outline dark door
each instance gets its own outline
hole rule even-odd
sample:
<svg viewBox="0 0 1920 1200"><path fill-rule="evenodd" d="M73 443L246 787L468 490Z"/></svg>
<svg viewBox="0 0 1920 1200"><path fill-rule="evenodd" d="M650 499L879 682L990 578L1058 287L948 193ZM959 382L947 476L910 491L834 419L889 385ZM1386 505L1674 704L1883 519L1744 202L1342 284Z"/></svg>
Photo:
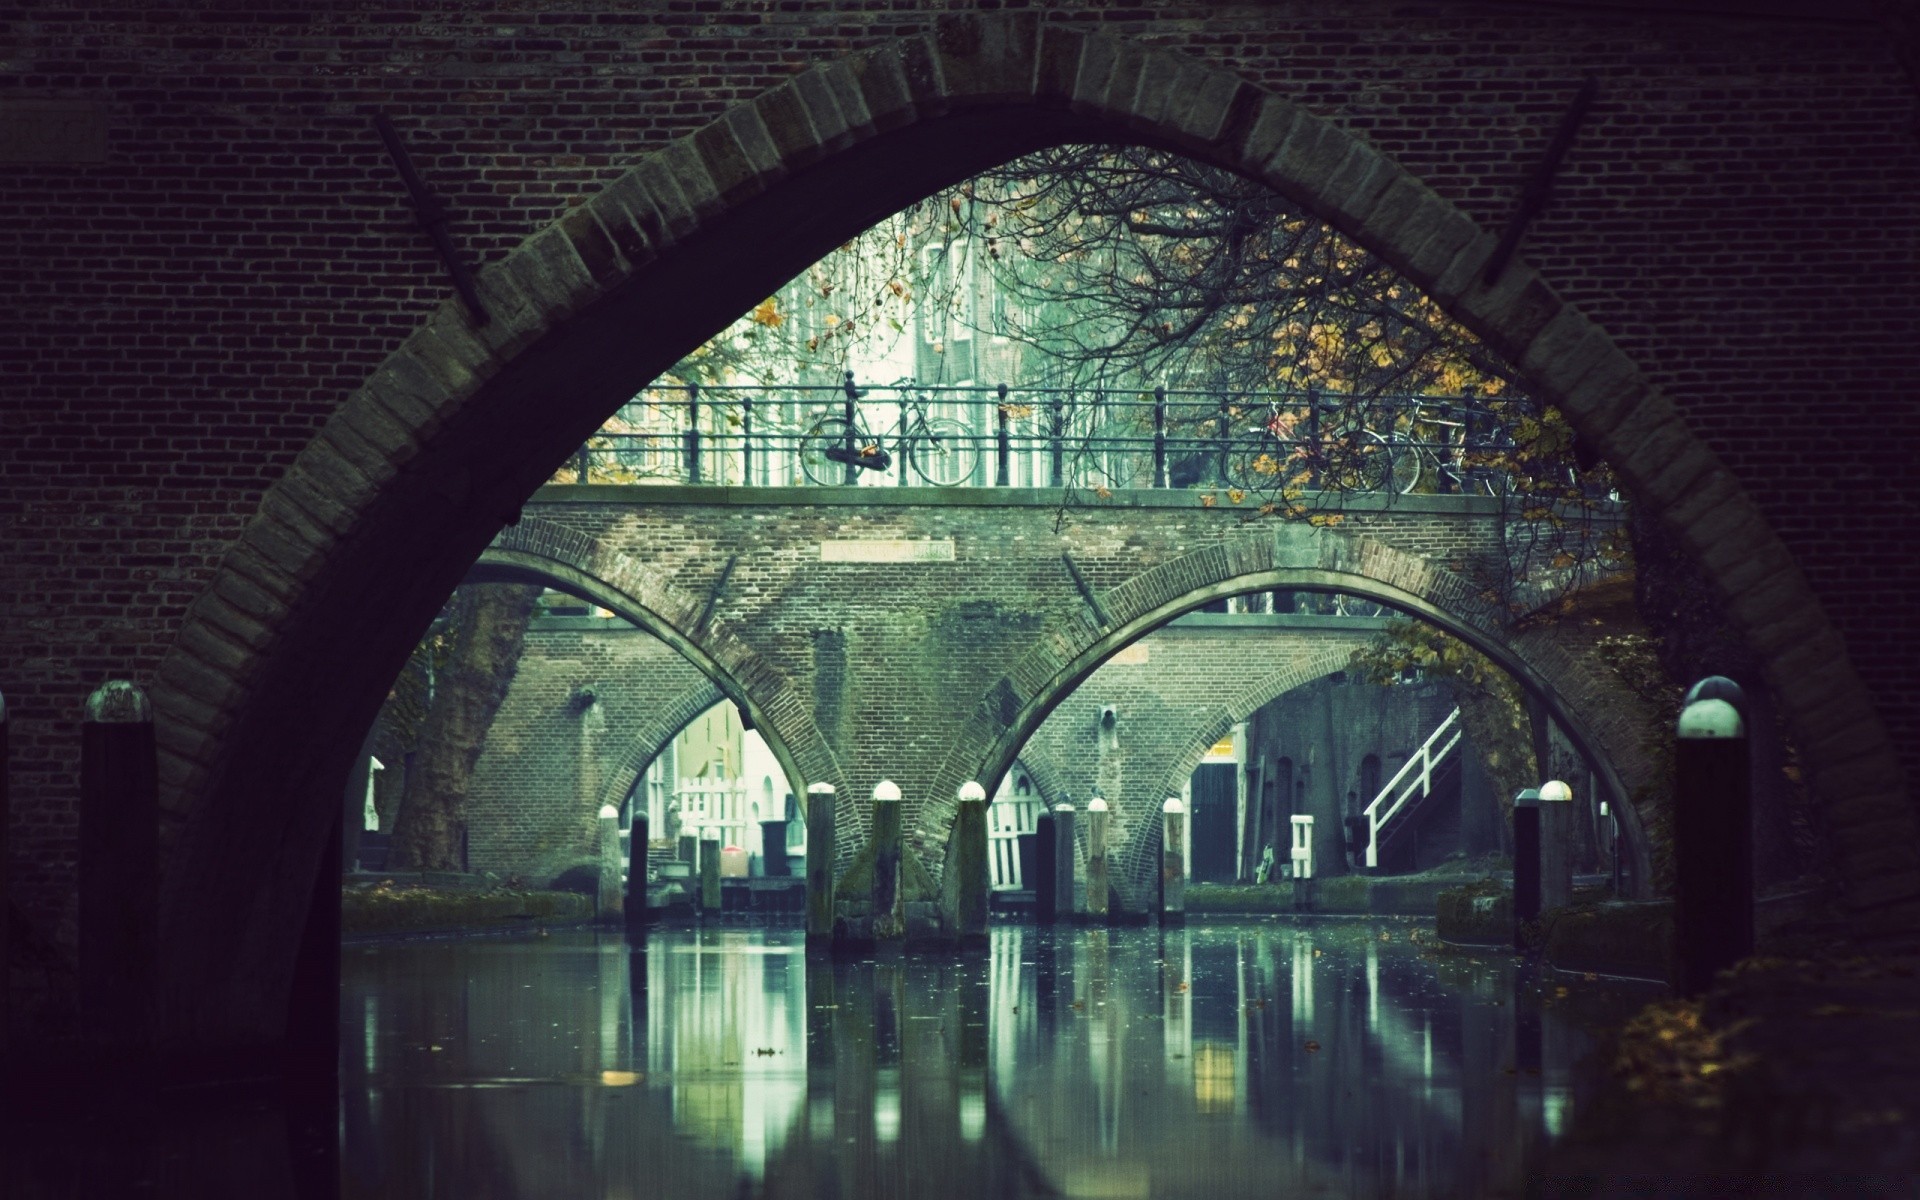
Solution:
<svg viewBox="0 0 1920 1200"><path fill-rule="evenodd" d="M1234 857L1235 844L1234 829L1236 813L1235 779L1237 767L1230 763L1201 764L1193 774L1191 784L1192 809L1190 826L1192 879L1197 882L1231 883L1235 880Z"/></svg>

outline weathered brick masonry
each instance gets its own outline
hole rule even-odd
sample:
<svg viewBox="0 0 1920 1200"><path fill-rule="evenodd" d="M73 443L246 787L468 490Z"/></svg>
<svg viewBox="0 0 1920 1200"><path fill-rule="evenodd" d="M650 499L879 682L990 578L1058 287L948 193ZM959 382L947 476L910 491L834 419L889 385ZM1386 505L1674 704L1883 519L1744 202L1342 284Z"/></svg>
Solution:
<svg viewBox="0 0 1920 1200"><path fill-rule="evenodd" d="M908 846L937 877L942 872L956 789L971 779L992 787L1020 753L1047 738L1042 722L1088 678L1125 678L1133 670L1108 656L1170 618L1220 596L1273 588L1346 591L1375 595L1454 630L1524 678L1601 771L1610 798L1649 792L1644 714L1584 645L1547 626L1517 633L1472 579L1476 565L1501 556L1498 502L1465 497L1351 497L1336 529L1251 519L1222 496L1210 507L1190 492L1118 492L1094 506L1063 512L1054 493L1016 489L936 492L865 488L791 490L557 486L543 489L482 556L472 577L544 581L612 609L678 647L748 711L799 790L816 781L838 788L842 863L859 848L875 783L890 778L903 789ZM1209 689L1200 722L1218 733L1281 691L1311 679L1301 664L1255 658ZM1647 881L1645 846L1632 805L1624 805L1638 886ZM1123 837L1152 831L1126 816L1148 798L1113 794L1129 806L1116 817ZM1344 664L1345 650L1314 664L1321 675ZM1145 846L1116 843L1117 854L1145 853Z"/></svg>
<svg viewBox="0 0 1920 1200"><path fill-rule="evenodd" d="M0 457L0 659L15 738L9 891L46 927L70 913L77 716L83 695L109 675L153 683L164 751L169 1036L243 1042L273 1037L274 992L219 981L283 978L339 776L405 651L488 536L621 395L879 212L975 166L1049 140L1138 134L1266 179L1380 252L1530 375L1697 556L1783 697L1858 911L1888 914L1920 891L1905 773L1920 763L1913 469L1920 433L1898 414L1917 364L1913 96L1879 27L1829 8L1792 20L1454 3L1062 5L936 29L928 7L799 3L517 4L508 10L294 5L43 6L12 24L0 124L0 263L10 375ZM449 209L495 320L477 330L459 313L368 122L386 109ZM1579 79L1600 78L1599 99L1516 263L1495 287L1479 281L1497 229ZM50 110L72 136L41 137Z"/></svg>

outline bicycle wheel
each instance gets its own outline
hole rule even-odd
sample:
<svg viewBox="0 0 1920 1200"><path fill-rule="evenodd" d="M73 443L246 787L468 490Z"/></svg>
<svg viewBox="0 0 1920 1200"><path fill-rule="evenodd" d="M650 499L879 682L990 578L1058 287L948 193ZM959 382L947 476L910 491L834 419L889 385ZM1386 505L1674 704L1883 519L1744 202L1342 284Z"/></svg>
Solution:
<svg viewBox="0 0 1920 1200"><path fill-rule="evenodd" d="M1391 490L1397 494L1407 494L1416 490L1422 480L1426 465L1426 455L1418 444L1393 438L1387 440L1386 444L1390 457L1388 478Z"/></svg>
<svg viewBox="0 0 1920 1200"><path fill-rule="evenodd" d="M1229 486L1253 493L1265 493L1277 490L1288 482L1289 469L1288 462L1294 448L1288 443L1262 430L1241 436L1229 447L1226 460L1226 475Z"/></svg>
<svg viewBox="0 0 1920 1200"><path fill-rule="evenodd" d="M929 418L907 439L906 454L918 475L928 483L937 486L953 486L970 482L975 474L981 457L978 442L968 430L958 422L944 418Z"/></svg>
<svg viewBox="0 0 1920 1200"><path fill-rule="evenodd" d="M1334 596L1334 612L1339 615L1362 618L1376 618L1385 615L1386 609L1379 603L1345 593L1339 593Z"/></svg>
<svg viewBox="0 0 1920 1200"><path fill-rule="evenodd" d="M858 470L824 456L827 449L844 449L849 443L849 423L842 417L827 416L816 421L801 438L799 445L799 458L802 472L809 483L820 486L842 485L848 483L849 470ZM853 426L852 439L857 449L862 434Z"/></svg>
<svg viewBox="0 0 1920 1200"><path fill-rule="evenodd" d="M1334 463L1327 473L1330 488L1345 491L1381 492L1394 485L1396 459L1407 455L1391 441L1370 430L1360 429L1337 450ZM1417 472L1417 459L1413 467Z"/></svg>

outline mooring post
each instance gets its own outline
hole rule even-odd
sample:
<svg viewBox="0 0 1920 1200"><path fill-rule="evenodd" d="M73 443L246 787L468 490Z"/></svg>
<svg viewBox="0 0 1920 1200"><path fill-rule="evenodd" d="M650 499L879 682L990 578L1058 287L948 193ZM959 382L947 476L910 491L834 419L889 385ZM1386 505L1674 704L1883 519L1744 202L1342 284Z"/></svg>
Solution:
<svg viewBox="0 0 1920 1200"><path fill-rule="evenodd" d="M1523 927L1538 919L1541 909L1541 842L1540 797L1538 789L1528 788L1518 793L1513 803L1513 895L1514 945L1516 950L1524 950L1528 947Z"/></svg>
<svg viewBox="0 0 1920 1200"><path fill-rule="evenodd" d="M1694 996L1710 987L1717 972L1752 954L1754 939L1752 896L1751 773L1747 724L1742 711L1744 696L1737 684L1722 677L1711 677L1693 686L1678 720L1675 753L1674 829L1679 992Z"/></svg>
<svg viewBox="0 0 1920 1200"><path fill-rule="evenodd" d="M721 880L721 842L717 826L703 830L699 844L699 872L701 884L701 909L703 914L720 914L723 900Z"/></svg>
<svg viewBox="0 0 1920 1200"><path fill-rule="evenodd" d="M1163 924L1182 924L1185 920L1184 894L1186 871L1185 857L1186 835L1186 815L1183 803L1176 797L1169 797L1163 804L1161 860L1161 893L1160 918Z"/></svg>
<svg viewBox="0 0 1920 1200"><path fill-rule="evenodd" d="M1075 895L1076 887L1078 849L1075 837L1075 808L1069 801L1063 800L1054 807L1055 853L1054 881L1055 885L1055 921L1061 923L1071 922L1076 918L1077 908Z"/></svg>
<svg viewBox="0 0 1920 1200"><path fill-rule="evenodd" d="M984 787L976 781L969 781L959 788L954 832L955 850L952 869L957 872L956 933L962 949L985 949L988 939L988 904L991 885L988 858L987 799Z"/></svg>
<svg viewBox="0 0 1920 1200"><path fill-rule="evenodd" d="M1559 780L1549 780L1541 785L1538 792L1540 821L1540 902L1542 911L1569 905L1572 900L1573 791L1569 784Z"/></svg>
<svg viewBox="0 0 1920 1200"><path fill-rule="evenodd" d="M1036 817L1034 834L1035 856L1035 870L1031 879L1024 880L1033 892L1034 920L1042 924L1050 924L1055 920L1057 891L1055 881L1057 865L1055 821L1051 810L1044 810Z"/></svg>
<svg viewBox="0 0 1920 1200"><path fill-rule="evenodd" d="M629 831L624 903L625 924L630 941L643 941L645 928L651 921L652 915L648 900L649 821L645 806L640 798L635 797Z"/></svg>
<svg viewBox="0 0 1920 1200"><path fill-rule="evenodd" d="M598 864L595 919L598 924L611 924L623 917L624 884L619 843L619 810L613 804L603 804L598 813L596 836Z"/></svg>
<svg viewBox="0 0 1920 1200"><path fill-rule="evenodd" d="M832 938L834 921L835 787L829 783L813 783L808 786L806 796L806 842L805 859L806 881L806 941L810 951L826 950Z"/></svg>
<svg viewBox="0 0 1920 1200"><path fill-rule="evenodd" d="M1087 831L1088 843L1086 909L1089 920L1097 924L1104 923L1109 919L1108 840L1110 813L1107 803L1102 797L1096 796L1089 800L1087 812Z"/></svg>
<svg viewBox="0 0 1920 1200"><path fill-rule="evenodd" d="M872 910L873 934L877 944L898 946L904 939L906 930L903 873L901 811L901 790L892 781L882 779L872 790L873 807L872 834L875 851L872 884Z"/></svg>
<svg viewBox="0 0 1920 1200"><path fill-rule="evenodd" d="M87 699L82 723L78 869L79 901L78 983L82 1034L96 1044L132 1049L149 1044L153 1030L157 965L158 851L157 767L152 711L144 691L129 680L107 681Z"/></svg>

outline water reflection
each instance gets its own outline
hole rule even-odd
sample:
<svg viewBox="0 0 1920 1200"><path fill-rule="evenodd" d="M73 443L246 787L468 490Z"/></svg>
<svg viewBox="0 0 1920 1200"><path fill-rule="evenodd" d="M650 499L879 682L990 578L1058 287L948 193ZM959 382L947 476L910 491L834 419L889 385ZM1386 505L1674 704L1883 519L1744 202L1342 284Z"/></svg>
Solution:
<svg viewBox="0 0 1920 1200"><path fill-rule="evenodd" d="M1568 1122L1586 1039L1507 960L1425 959L1400 927L1360 922L1154 930L995 928L988 958L808 963L796 930L713 930L661 934L643 951L587 932L519 942L415 943L348 949L343 1002L343 1196L382 1196L1254 1196L1317 1188L1342 1195L1477 1195L1514 1182L1528 1153Z"/></svg>

